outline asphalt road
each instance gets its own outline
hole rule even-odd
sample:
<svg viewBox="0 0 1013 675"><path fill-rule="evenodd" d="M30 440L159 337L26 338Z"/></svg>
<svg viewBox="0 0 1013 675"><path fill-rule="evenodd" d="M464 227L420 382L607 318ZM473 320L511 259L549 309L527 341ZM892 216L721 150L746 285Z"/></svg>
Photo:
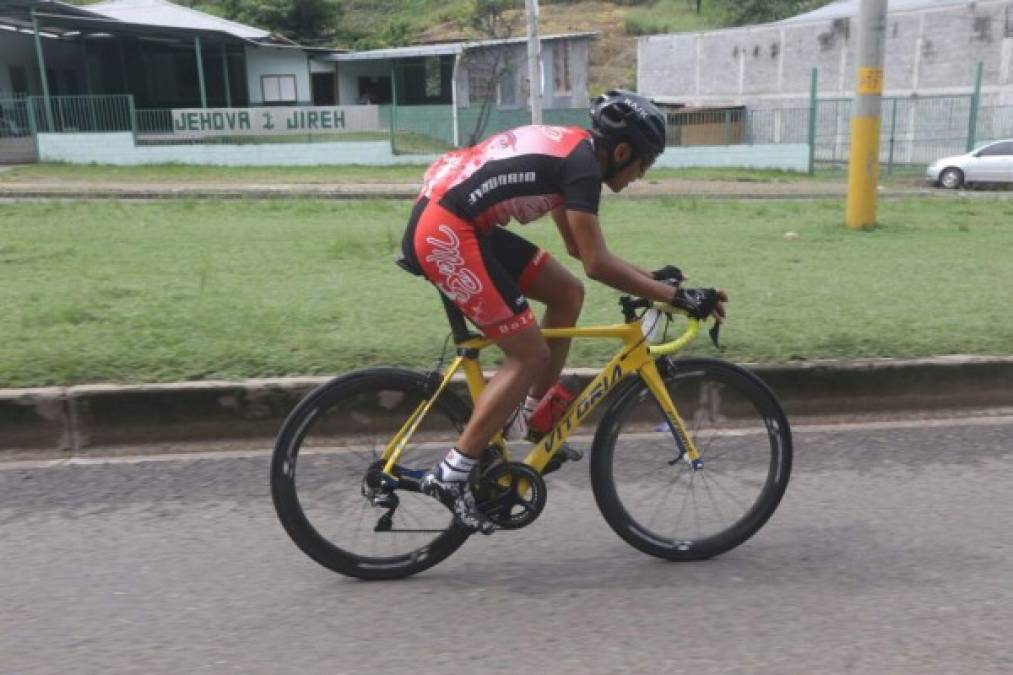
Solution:
<svg viewBox="0 0 1013 675"><path fill-rule="evenodd" d="M549 478L549 504L541 519L527 529L473 538L449 560L409 581L367 583L337 576L301 555L277 524L268 494L266 454L76 463L0 463L0 673L15 675L50 673L495 673L499 672L604 673L1013 673L1013 416L947 422L855 425L796 430L796 465L786 498L772 520L750 542L716 560L687 564L663 563L631 549L614 535L596 511L584 466L570 466Z"/></svg>

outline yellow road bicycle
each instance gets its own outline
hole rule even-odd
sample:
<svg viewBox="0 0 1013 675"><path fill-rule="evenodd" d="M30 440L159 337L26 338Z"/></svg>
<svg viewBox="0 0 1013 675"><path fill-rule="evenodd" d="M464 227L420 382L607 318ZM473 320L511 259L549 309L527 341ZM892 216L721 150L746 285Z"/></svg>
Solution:
<svg viewBox="0 0 1013 675"><path fill-rule="evenodd" d="M726 552L747 540L772 516L786 489L793 459L790 426L776 395L753 373L729 362L711 358L670 358L697 337L701 322L688 318L684 332L673 340L650 344L644 316L669 322L679 309L625 296L620 301L625 321L615 325L542 330L546 338L617 339L622 343L616 354L573 400L556 425L519 460L510 455L518 446L497 436L486 451L470 484L479 507L500 531L527 527L540 516L548 498L544 475L560 467L563 443L586 423L595 425L588 464L594 496L604 518L620 538L647 554L675 561L701 560ZM272 497L280 520L297 546L318 563L342 574L365 579L394 579L418 573L449 557L472 533L456 522L447 506L421 492L420 479L455 444L472 408L450 383L462 371L472 401L485 386L478 353L493 342L469 332L460 311L444 299L456 348L456 359L430 372L380 367L349 372L319 387L299 403L286 420L277 439L271 465ZM604 403L600 419L592 413Z"/></svg>

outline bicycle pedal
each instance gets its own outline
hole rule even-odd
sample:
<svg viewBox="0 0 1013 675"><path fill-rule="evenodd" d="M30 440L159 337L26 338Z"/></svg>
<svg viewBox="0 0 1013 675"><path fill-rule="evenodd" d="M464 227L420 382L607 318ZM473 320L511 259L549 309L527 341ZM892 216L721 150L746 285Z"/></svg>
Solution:
<svg viewBox="0 0 1013 675"><path fill-rule="evenodd" d="M565 462L572 461L578 461L583 458L583 452L574 448L566 443L563 443L557 452L546 465L542 472L543 476L559 469Z"/></svg>
<svg viewBox="0 0 1013 675"><path fill-rule="evenodd" d="M371 502L374 507L391 509L396 508L399 504L399 499L393 492L376 492L371 498Z"/></svg>
<svg viewBox="0 0 1013 675"><path fill-rule="evenodd" d="M565 457L565 461L578 461L582 459L584 455L583 451L577 449L565 443L563 443L560 449L560 454Z"/></svg>

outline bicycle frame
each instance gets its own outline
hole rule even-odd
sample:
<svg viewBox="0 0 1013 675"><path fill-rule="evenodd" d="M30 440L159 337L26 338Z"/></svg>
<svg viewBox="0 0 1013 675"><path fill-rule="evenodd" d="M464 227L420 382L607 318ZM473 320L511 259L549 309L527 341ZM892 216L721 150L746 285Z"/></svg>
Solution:
<svg viewBox="0 0 1013 675"><path fill-rule="evenodd" d="M580 328L543 329L542 334L548 339L581 338L615 338L622 341L622 346L609 362L576 397L556 424L530 451L522 461L540 474L571 433L624 379L635 373L642 378L664 413L684 456L695 465L701 457L672 401L655 361L656 357L674 353L694 339L699 329L699 320L689 319L685 332L673 341L657 346L648 345L642 331L640 318L628 323ZM393 478L392 471L413 433L457 372L462 369L473 401L478 399L486 384L478 359L479 351L495 343L487 338L475 337L457 343L458 355L448 366L436 391L417 408L385 448L380 460L385 461L384 473ZM492 439L506 451L501 433ZM674 310L670 306L659 304L657 308L670 312Z"/></svg>

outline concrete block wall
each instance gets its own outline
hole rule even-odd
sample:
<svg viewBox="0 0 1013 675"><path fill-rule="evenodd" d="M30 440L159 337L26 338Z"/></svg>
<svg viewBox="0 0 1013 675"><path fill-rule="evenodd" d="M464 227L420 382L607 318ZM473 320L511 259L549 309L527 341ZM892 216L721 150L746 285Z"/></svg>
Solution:
<svg viewBox="0 0 1013 675"><path fill-rule="evenodd" d="M709 32L647 36L638 40L638 87L647 94L696 106L744 104L754 108L804 106L809 96L811 68L818 68L820 96L851 97L856 79L857 17L830 20L780 23ZM982 105L1013 105L1013 0L994 0L954 6L889 13L887 28L884 95L896 97L967 94L973 90L976 63L983 62Z"/></svg>
<svg viewBox="0 0 1013 675"><path fill-rule="evenodd" d="M760 144L755 145L703 146L669 147L657 160L655 166L670 168L697 167L742 167L762 169L776 169L798 171L808 171L808 144Z"/></svg>
<svg viewBox="0 0 1013 675"><path fill-rule="evenodd" d="M281 143L236 145L212 144L188 145L136 146L131 132L38 134L39 157L41 161L130 165L173 163L233 166L322 165L381 165L426 163L435 159L435 155L393 155L387 141L361 142Z"/></svg>
<svg viewBox="0 0 1013 675"><path fill-rule="evenodd" d="M47 133L38 135L39 160L86 164L138 165L170 163L232 166L323 165L359 164L366 165L418 164L434 161L435 155L392 155L387 142L344 142L243 145L206 144L200 145L136 146L131 133ZM804 144L671 147L659 158L657 165L668 167L696 166L770 168L801 171L807 170L808 146Z"/></svg>

